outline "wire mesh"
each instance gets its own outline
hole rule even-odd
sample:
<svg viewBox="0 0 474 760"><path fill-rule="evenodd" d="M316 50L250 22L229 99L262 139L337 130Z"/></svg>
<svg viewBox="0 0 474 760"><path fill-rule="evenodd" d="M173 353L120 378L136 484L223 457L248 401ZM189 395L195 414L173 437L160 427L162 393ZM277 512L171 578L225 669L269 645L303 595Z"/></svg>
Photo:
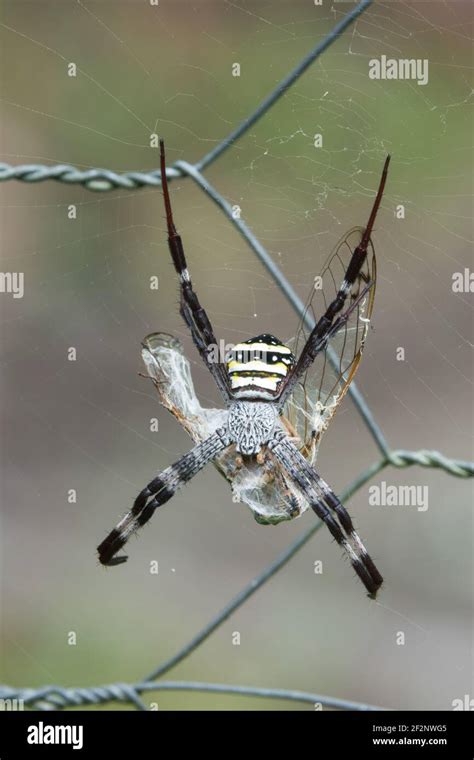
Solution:
<svg viewBox="0 0 474 760"><path fill-rule="evenodd" d="M125 703L139 710L149 709L141 698L140 694L170 690L199 691L276 699L304 703L336 709L365 711L388 709L382 707L293 690L259 688L251 686L158 680L189 656L253 595L284 567L321 528L322 522L316 522L299 536L269 565L246 586L214 617L205 626L171 657L157 667L143 679L135 683L117 683L87 688L69 688L58 686L31 688L0 686L0 699L5 709L16 700L23 706L39 710L47 710L100 705L114 703ZM363 0L343 18L321 42L317 44L238 127L195 164L180 160L166 170L167 178L190 177L221 210L227 219L234 225L272 277L300 318L304 315L304 304L268 252L242 219L235 217L231 206L217 189L211 185L202 172L218 158L274 105L318 57L335 42L346 29L372 4L373 0ZM474 463L451 459L437 451L421 450L417 451L395 450L391 448L354 381L348 390L357 409L382 455L380 460L370 465L340 495L345 502L375 475L387 467L404 468L415 465L439 469L455 477L465 478L474 476ZM118 173L100 168L81 170L69 165L50 166L33 164L13 166L0 162L0 181L15 180L31 183L53 180L69 184L79 184L92 191L105 192L117 189L135 189L161 186L160 170ZM313 326L309 317L305 316L309 329ZM329 359L335 364L335 358L329 349Z"/></svg>

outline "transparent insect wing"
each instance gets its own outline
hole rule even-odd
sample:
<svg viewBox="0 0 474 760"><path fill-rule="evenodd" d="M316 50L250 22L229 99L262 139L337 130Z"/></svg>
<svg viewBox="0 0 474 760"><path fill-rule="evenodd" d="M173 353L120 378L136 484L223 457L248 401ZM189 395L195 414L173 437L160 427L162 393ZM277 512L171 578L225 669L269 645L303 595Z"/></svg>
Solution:
<svg viewBox="0 0 474 760"><path fill-rule="evenodd" d="M351 310L348 320L331 339L329 343L337 360L337 369L329 360L327 350L321 353L305 374L285 406L284 414L299 439L299 446L303 454L311 463L315 461L320 440L330 421L340 404L358 368L368 330L374 302L376 277L375 251L370 241L366 259L360 273L353 286L345 310ZM364 229L356 226L342 237L330 255L319 277L315 278L313 287L306 303L305 314L314 323L321 317L330 302L334 299L343 280L353 252L361 240ZM310 327L301 319L294 341L289 345L298 357L310 333ZM370 283L371 287L364 293Z"/></svg>
<svg viewBox="0 0 474 760"><path fill-rule="evenodd" d="M162 405L169 410L194 441L198 443L206 439L219 427L226 427L228 410L205 408L200 404L194 388L190 365L179 340L165 333L155 333L146 337L142 343L142 357L148 373L156 388ZM270 460L263 466L250 459L246 464L236 462L240 459L233 445L216 457L213 463L218 471L231 485L234 501L248 504L258 522L265 524L273 524L299 516L308 508L308 503L282 471Z"/></svg>
<svg viewBox="0 0 474 760"><path fill-rule="evenodd" d="M201 406L194 388L189 361L185 356L181 342L177 338L165 333L153 333L145 338L142 343L142 358L145 364L148 374L153 381L158 392L162 405L168 409L191 437L196 444L203 441L225 422L226 416L225 410L205 408Z"/></svg>

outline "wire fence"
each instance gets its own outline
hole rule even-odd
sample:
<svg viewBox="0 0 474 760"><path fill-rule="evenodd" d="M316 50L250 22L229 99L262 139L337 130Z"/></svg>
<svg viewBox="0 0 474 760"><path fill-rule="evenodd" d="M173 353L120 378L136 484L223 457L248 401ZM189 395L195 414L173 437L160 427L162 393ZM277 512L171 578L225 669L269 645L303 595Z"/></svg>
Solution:
<svg viewBox="0 0 474 760"><path fill-rule="evenodd" d="M253 595L290 561L321 528L323 522L317 521L300 535L269 565L246 586L183 647L144 678L136 683L117 683L86 688L69 688L51 685L34 688L0 686L1 709L13 704L39 710L50 710L118 703L125 703L140 710L150 709L141 698L142 694L164 691L194 691L265 698L310 704L314 707L363 711L383 710L387 708L294 690L270 689L249 686L183 681L164 681L160 679L189 656ZM241 218L234 218L232 207L201 172L218 158L274 105L320 55L372 4L373 0L362 0L317 44L240 125L199 161L193 164L180 160L166 170L167 179L189 176L221 210L230 222L235 226L273 278L300 318L304 318L310 330L314 324L304 312L304 304L268 252ZM474 476L474 463L450 459L439 452L426 450L412 451L391 449L384 435L354 381L348 390L381 454L381 458L366 469L341 494L342 501L346 501L374 476L387 467L404 468L415 465L439 469L455 477L465 478ZM65 165L48 166L35 164L14 166L0 162L0 181L15 179L30 183L52 180L70 184L79 184L92 191L103 192L118 189L136 189L148 186L157 187L161 185L161 174L159 169L148 172L126 172L121 174L105 169L80 170L73 166ZM329 349L329 359L336 367L336 358Z"/></svg>

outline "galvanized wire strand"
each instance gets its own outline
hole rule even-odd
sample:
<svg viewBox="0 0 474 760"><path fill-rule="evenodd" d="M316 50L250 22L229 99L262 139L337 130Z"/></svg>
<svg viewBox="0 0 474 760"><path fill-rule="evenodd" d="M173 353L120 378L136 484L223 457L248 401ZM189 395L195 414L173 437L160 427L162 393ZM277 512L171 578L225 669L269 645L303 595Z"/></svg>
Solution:
<svg viewBox="0 0 474 760"><path fill-rule="evenodd" d="M332 709L358 711L383 711L387 708L297 690L275 689L250 686L187 681L161 681L156 683L142 682L131 684L115 684L86 688L65 688L58 686L50 686L37 689L25 689L10 687L0 687L0 700L22 700L25 706L38 710L55 710L70 707L80 707L105 704L112 702L127 703L132 702L141 710L148 709L138 695L145 692L178 691L210 693L217 693L227 695L247 696L297 702L308 703L315 707L320 705Z"/></svg>
<svg viewBox="0 0 474 760"><path fill-rule="evenodd" d="M409 451L403 450L394 450L389 453L388 463L398 468L403 468L415 465L425 467L441 469L450 474L461 478L472 477L474 474L474 463L466 461L449 459L444 455L439 452L430 450Z"/></svg>
<svg viewBox="0 0 474 760"><path fill-rule="evenodd" d="M95 168L82 170L70 165L61 165L49 166L34 164L12 166L5 163L0 163L0 181L15 179L30 183L34 183L49 180L54 180L69 184L78 184L95 191L106 191L114 189L135 189L146 186L161 186L161 174L159 170L148 172L127 172L119 174L111 170ZM177 173L169 171L169 178L177 177Z"/></svg>

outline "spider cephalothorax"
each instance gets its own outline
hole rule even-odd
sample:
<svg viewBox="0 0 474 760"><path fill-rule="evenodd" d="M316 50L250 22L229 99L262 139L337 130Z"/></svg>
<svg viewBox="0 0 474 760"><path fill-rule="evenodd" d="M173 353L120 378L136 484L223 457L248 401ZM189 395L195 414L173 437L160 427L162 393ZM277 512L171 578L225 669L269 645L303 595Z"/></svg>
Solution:
<svg viewBox="0 0 474 760"><path fill-rule="evenodd" d="M227 367L231 383L232 396L237 399L261 399L272 400L278 398L284 381L295 362L295 358L290 349L272 335L263 334L237 344L232 349L228 358Z"/></svg>
<svg viewBox="0 0 474 760"><path fill-rule="evenodd" d="M375 287L375 259L370 237L385 185L389 161L387 157L367 227L353 229L342 239L323 271L333 287L336 280L332 263L341 263L343 254L351 256L330 298L325 298L323 307L296 358L290 349L273 336L266 333L235 345L225 361L216 361L214 348L218 345L211 323L194 290L187 266L182 243L174 224L166 177L164 146L161 140L161 175L171 256L180 281L180 312L190 331L195 346L222 394L225 409L205 410L193 398L188 379L189 368L176 342L161 334L153 334L143 341L143 358L164 403L196 441L194 448L160 473L138 495L130 511L98 547L99 559L103 565L117 565L128 559L117 554L136 530L148 522L156 509L173 497L176 491L212 461L232 485L234 494L251 505L262 522L273 522L294 517L309 507L324 521L333 537L346 554L370 596L374 597L383 580L355 530L350 516L334 492L313 467L317 445L324 430L346 392L359 364L372 307ZM327 344L342 333L339 374L323 394ZM315 404L306 383L309 369L320 354L324 359ZM272 497L283 502L284 507L279 513L277 503L272 508L278 519L266 519ZM352 339L354 347L348 364L341 362ZM295 410L295 424L283 414L287 408ZM188 385L180 394L181 374ZM369 248L372 253L371 263L367 266Z"/></svg>
<svg viewBox="0 0 474 760"><path fill-rule="evenodd" d="M236 401L229 406L228 425L227 430L230 442L235 444L237 452L247 456L255 455L259 453L264 445L271 441L278 419L278 412L272 405L263 402L249 401Z"/></svg>

